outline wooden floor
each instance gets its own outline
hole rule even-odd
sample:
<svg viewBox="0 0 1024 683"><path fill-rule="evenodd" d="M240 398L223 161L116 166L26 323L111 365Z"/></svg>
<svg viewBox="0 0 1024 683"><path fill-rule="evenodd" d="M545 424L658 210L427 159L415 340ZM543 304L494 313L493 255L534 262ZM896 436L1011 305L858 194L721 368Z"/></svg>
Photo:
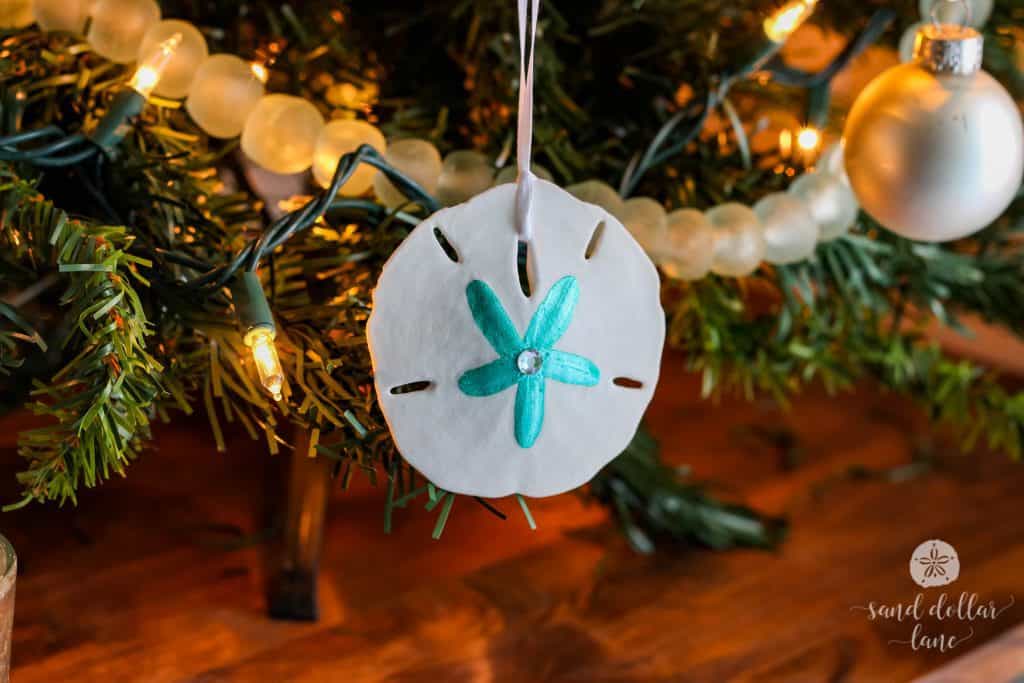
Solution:
<svg viewBox="0 0 1024 683"><path fill-rule="evenodd" d="M202 419L158 429L157 446L121 481L84 495L77 510L36 508L0 516L0 529L13 540L21 560L13 649L15 683L78 681L394 681L402 683L592 681L906 681L944 665L1024 621L1024 469L997 455L962 457L928 437L919 418L898 400L867 391L830 398L814 392L785 414L768 403L700 402L695 381L678 370L680 358L671 356L649 420L672 460L691 464L697 478L726 482L734 495L769 512L789 514L794 531L780 552L676 550L645 558L631 552L598 507L586 507L573 495L535 502L533 509L541 528L532 533L517 514L502 523L475 505L457 504L442 541L431 541L432 515L408 509L399 515L393 535L382 535L382 493L364 486L333 500L321 583L322 619L318 624L273 623L264 616L270 545L262 540L276 517L284 460L239 437L228 455L215 454ZM962 568L955 588L1004 605L1015 595L1017 603L994 620L974 622L975 636L949 654L930 653L887 642L909 638L912 624L869 620L857 604L911 602L918 591L908 575L909 558L920 541L941 537L958 549ZM13 499L14 434L25 418L0 420L0 494ZM936 456L935 469L922 473L905 467L917 452Z"/></svg>

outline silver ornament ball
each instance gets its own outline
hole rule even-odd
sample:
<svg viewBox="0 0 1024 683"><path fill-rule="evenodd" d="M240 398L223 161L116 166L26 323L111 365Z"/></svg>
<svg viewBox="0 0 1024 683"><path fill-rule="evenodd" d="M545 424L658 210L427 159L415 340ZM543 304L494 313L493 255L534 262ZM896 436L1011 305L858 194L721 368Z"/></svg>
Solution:
<svg viewBox="0 0 1024 683"><path fill-rule="evenodd" d="M984 71L964 75L927 68L922 60L892 68L871 82L855 103L846 122L844 152L847 175L861 205L876 220L891 231L911 239L938 242L961 238L985 227L1000 216L1018 192L1024 170L1024 131L1016 104L1003 87Z"/></svg>

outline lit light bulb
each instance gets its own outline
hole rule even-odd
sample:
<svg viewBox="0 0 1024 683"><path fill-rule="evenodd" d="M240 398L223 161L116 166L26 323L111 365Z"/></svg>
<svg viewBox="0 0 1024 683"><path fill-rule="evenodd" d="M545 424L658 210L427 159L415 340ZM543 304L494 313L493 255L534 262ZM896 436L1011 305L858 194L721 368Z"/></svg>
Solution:
<svg viewBox="0 0 1024 683"><path fill-rule="evenodd" d="M779 147L781 158L788 159L792 155L793 147L793 134L791 130L786 128L779 133Z"/></svg>
<svg viewBox="0 0 1024 683"><path fill-rule="evenodd" d="M277 401L281 401L284 382L284 376L274 342L275 335L273 330L265 327L256 327L249 331L244 338L245 344L250 348L260 381L264 387L273 397Z"/></svg>
<svg viewBox="0 0 1024 683"><path fill-rule="evenodd" d="M821 141L821 136L818 130L809 126L800 129L797 134L796 139L798 147L805 152L813 152L817 149Z"/></svg>
<svg viewBox="0 0 1024 683"><path fill-rule="evenodd" d="M130 87L144 97L149 97L169 63L175 51L184 39L180 33L176 33L158 45L156 49L147 58L140 62L130 82Z"/></svg>
<svg viewBox="0 0 1024 683"><path fill-rule="evenodd" d="M764 31L769 40L777 44L785 42L794 31L801 26L814 10L818 0L792 0L764 21Z"/></svg>
<svg viewBox="0 0 1024 683"><path fill-rule="evenodd" d="M250 63L250 67L253 74L260 83L266 84L269 77L269 73L265 65L255 61Z"/></svg>

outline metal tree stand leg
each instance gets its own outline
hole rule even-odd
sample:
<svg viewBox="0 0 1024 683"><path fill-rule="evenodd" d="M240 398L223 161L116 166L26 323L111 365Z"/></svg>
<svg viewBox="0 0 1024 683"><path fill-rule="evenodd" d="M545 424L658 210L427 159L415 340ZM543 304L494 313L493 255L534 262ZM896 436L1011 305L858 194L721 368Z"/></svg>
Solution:
<svg viewBox="0 0 1024 683"><path fill-rule="evenodd" d="M278 574L272 580L269 593L268 608L270 618L286 620L313 621L318 620L317 577L322 547L327 504L331 478L329 460L322 457L308 458L309 435L303 428L296 427L287 494L284 536L284 551Z"/></svg>

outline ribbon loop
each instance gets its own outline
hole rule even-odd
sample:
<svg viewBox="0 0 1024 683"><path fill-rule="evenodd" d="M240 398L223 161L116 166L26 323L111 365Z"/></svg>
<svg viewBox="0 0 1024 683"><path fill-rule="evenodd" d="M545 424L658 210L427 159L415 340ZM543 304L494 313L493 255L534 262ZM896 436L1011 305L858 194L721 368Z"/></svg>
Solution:
<svg viewBox="0 0 1024 683"><path fill-rule="evenodd" d="M518 15L520 58L520 67L517 134L517 152L516 156L518 169L515 214L516 228L522 240L529 241L532 236L531 202L534 176L531 167L533 118L534 47L535 43L540 0L518 0Z"/></svg>

